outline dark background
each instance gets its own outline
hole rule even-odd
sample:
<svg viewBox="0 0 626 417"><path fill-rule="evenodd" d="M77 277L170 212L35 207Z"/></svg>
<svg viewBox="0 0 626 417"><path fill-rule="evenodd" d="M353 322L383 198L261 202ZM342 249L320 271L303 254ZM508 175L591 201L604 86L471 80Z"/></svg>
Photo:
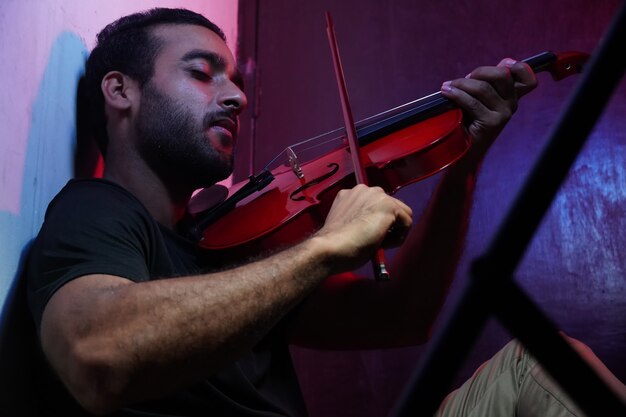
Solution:
<svg viewBox="0 0 626 417"><path fill-rule="evenodd" d="M286 146L343 125L325 28L324 11L332 12L355 120L359 120L438 90L443 81L464 76L477 66L496 64L502 57L525 58L545 50L593 52L620 3L614 0L600 2L541 0L522 1L368 1L240 0L239 57L245 65L247 89L251 104L243 118L236 180L258 171ZM598 355L622 380L626 380L626 323L625 238L626 163L624 151L626 128L626 84L622 82L545 218L515 275L517 281L562 330L590 345ZM556 83L546 74L539 74L540 86L528 96L489 153L480 174L466 247L444 314L467 279L470 262L485 250L533 165L580 77L575 76ZM312 416L386 416L419 360L424 347L391 350L339 352L293 349L303 391ZM492 355L512 336L493 319L481 334L457 380L465 379L483 361ZM439 178L435 176L399 191L399 195L419 212Z"/></svg>

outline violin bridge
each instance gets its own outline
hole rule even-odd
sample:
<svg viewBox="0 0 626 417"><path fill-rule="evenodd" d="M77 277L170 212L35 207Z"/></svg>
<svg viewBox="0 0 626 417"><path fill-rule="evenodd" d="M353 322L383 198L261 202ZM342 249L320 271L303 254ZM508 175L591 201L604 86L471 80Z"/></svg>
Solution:
<svg viewBox="0 0 626 417"><path fill-rule="evenodd" d="M286 150L288 158L288 160L292 170L297 177L297 178L301 179L305 178L302 170L297 156L291 147L287 147Z"/></svg>

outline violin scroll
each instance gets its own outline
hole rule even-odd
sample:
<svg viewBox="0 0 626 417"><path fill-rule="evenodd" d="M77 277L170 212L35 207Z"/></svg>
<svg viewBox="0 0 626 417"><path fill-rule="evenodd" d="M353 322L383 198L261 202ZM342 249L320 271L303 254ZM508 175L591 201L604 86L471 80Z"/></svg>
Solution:
<svg viewBox="0 0 626 417"><path fill-rule="evenodd" d="M578 74L582 72L584 65L589 58L589 54L575 51L569 51L556 54L552 52L547 51L521 61L528 64L535 73L546 71L550 73L554 81L559 81L571 75Z"/></svg>

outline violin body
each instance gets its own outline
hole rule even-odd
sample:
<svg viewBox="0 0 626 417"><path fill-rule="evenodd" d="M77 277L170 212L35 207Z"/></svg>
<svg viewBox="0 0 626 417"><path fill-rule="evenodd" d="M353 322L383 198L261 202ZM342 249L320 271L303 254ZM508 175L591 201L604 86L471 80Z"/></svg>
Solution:
<svg viewBox="0 0 626 417"><path fill-rule="evenodd" d="M235 253L238 258L272 251L298 242L321 227L336 195L341 189L350 188L356 185L349 146L342 147L301 165L303 177L299 179L290 166L282 166L272 171L274 178L271 184L259 193L241 202L231 211L207 227L199 244L203 248L214 252L221 261ZM469 149L470 141L462 127L462 111L455 109L399 130L361 147L361 155L371 186L379 186L390 194L407 185L421 180L444 169L458 159Z"/></svg>

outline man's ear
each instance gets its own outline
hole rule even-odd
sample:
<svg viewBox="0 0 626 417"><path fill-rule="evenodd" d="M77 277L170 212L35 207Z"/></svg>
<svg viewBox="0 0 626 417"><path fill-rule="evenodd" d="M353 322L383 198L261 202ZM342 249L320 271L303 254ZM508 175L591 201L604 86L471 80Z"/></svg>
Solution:
<svg viewBox="0 0 626 417"><path fill-rule="evenodd" d="M101 83L101 87L104 97L105 103L111 107L120 110L125 110L130 108L139 98L139 87L138 82L130 78L124 74L118 71L111 71L104 76Z"/></svg>

